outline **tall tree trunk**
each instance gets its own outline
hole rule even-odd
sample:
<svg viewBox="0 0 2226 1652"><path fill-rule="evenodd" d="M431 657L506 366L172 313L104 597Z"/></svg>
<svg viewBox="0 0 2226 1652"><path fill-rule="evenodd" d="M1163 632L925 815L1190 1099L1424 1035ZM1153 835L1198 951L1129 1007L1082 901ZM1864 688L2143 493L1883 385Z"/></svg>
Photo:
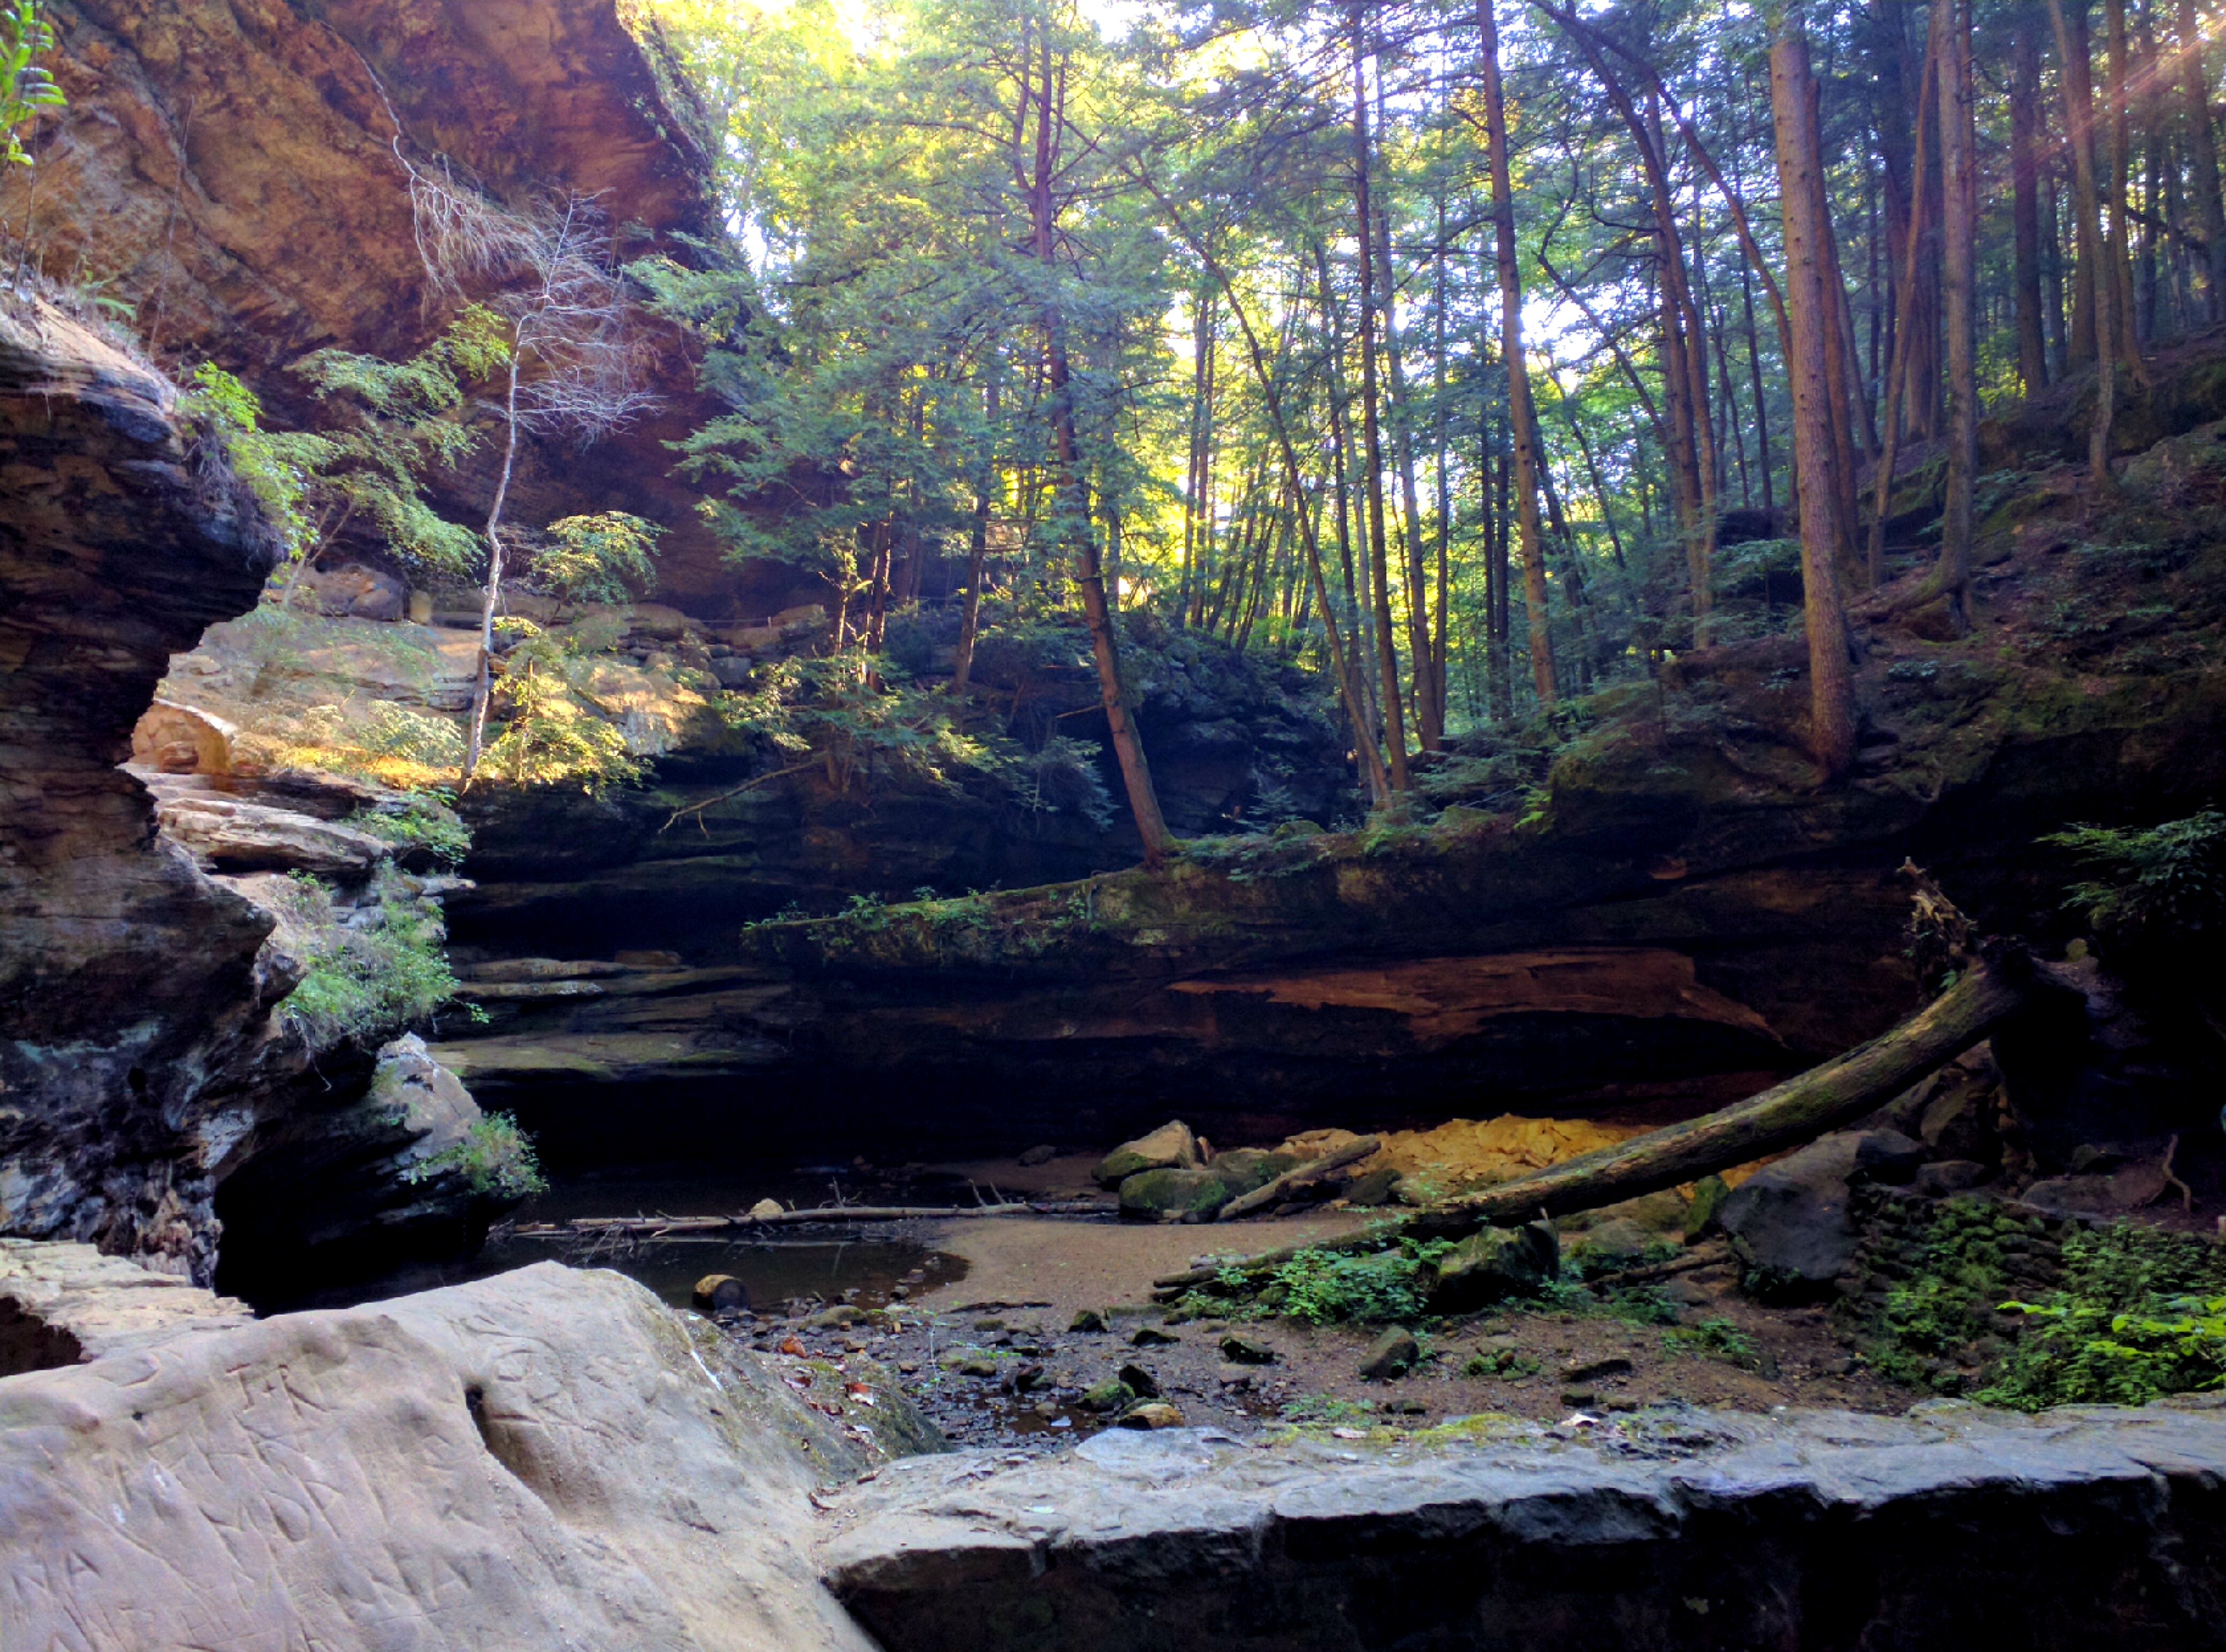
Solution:
<svg viewBox="0 0 2226 1652"><path fill-rule="evenodd" d="M2062 0L2047 0L2061 63L2067 143L2072 153L2076 223L2083 275L2102 266L2105 245L2099 224L2100 203L2094 160L2094 108L2090 67L2084 48L2084 30L2075 29ZM2109 462L2115 395L2115 349L2095 349L2097 373L2095 410L2090 426L2089 458L2091 491L2097 496L2108 495L2115 488ZM2112 306L2114 283L2104 270L2090 284L2094 339L2113 340L2119 336ZM2085 1L2072 0L2083 11Z"/></svg>
<svg viewBox="0 0 2226 1652"><path fill-rule="evenodd" d="M2177 14L2180 75L2190 168L2188 187L2198 230L2206 245L2205 314L2210 322L2226 321L2226 206L2222 206L2220 169L2207 80L2203 64L2203 37L2197 22L2194 0L2178 0Z"/></svg>
<svg viewBox="0 0 2226 1652"><path fill-rule="evenodd" d="M2039 44L2032 6L2022 3L2013 19L2012 81L2009 100L2014 255L2014 295L2020 377L2026 396L2034 396L2048 384L2046 343L2043 327L2038 175L2041 165L2039 65Z"/></svg>
<svg viewBox="0 0 2226 1652"><path fill-rule="evenodd" d="M1405 728L1389 581L1389 562L1383 485L1373 249L1375 236L1371 190L1372 161L1363 30L1364 9L1357 3L1350 10L1353 106L1352 129L1362 391L1363 461L1369 554L1375 591L1380 691L1384 726L1384 747L1391 791L1402 795L1410 790Z"/></svg>
<svg viewBox="0 0 2226 1652"><path fill-rule="evenodd" d="M474 777L485 747L485 730L491 706L493 622L500 603L506 552L500 534L501 518L514 472L519 431L518 397L520 362L525 340L514 334L508 359L506 384L504 458L484 531L488 545L489 566L483 590L480 640L465 758L460 774L467 785Z"/></svg>
<svg viewBox="0 0 2226 1652"><path fill-rule="evenodd" d="M1073 417L1063 315L1055 295L1044 299L1041 319L1046 336L1046 398L1053 433L1059 501L1075 559L1075 577L1091 641L1103 710L1148 867L1162 865L1175 847L1159 805L1141 737L1127 705L1118 651L1097 545L1082 491L1082 463ZM1064 73L1054 73L1048 38L1042 46L1031 196L1034 254L1046 273L1047 289L1056 266L1054 181L1058 167L1056 137L1063 124Z"/></svg>
<svg viewBox="0 0 2226 1652"><path fill-rule="evenodd" d="M1507 405L1512 436L1515 499L1534 685L1541 707L1551 707L1557 698L1557 678L1551 644L1544 549L1540 532L1537 436L1522 334L1522 302L1503 89L1498 68L1497 29L1493 0L1479 0L1479 66L1485 92L1497 270L1502 302L1501 353L1508 380Z"/></svg>
<svg viewBox="0 0 2226 1652"><path fill-rule="evenodd" d="M2129 49L2123 0L2105 0L2109 57L2107 87L2109 112L2109 161L2106 178L2109 219L2105 239L2115 289L2112 307L2121 365L2134 383L2143 383L2146 377L2134 319L2134 295L2127 187L2131 158L2130 112L2127 91Z"/></svg>
<svg viewBox="0 0 2226 1652"><path fill-rule="evenodd" d="M1969 631L1968 592L1978 414L1975 354L1975 230L1978 210L1969 12L1964 0L1932 0L1948 12L1949 29L1937 77L1946 224L1943 296L1947 323L1947 461L1939 582L1947 595L1950 627L1958 637Z"/></svg>
<svg viewBox="0 0 2226 1652"><path fill-rule="evenodd" d="M1913 328L1905 325L1896 328L1887 380L1888 388L1881 454L1874 469L1873 512L1867 543L1867 568L1869 582L1874 587L1884 580L1884 537L1903 428ZM1922 180L1927 167L1928 114L1943 54L1948 14L1944 3L1934 9L1920 78L1920 95L1916 106L1911 163L1914 175ZM1901 239L1902 260L1895 291L1905 315L1911 306L1924 236L1926 193L1921 189L1910 192L1907 206L1911 216Z"/></svg>
<svg viewBox="0 0 2226 1652"><path fill-rule="evenodd" d="M1832 510L1835 458L1830 425L1835 415L1826 365L1828 334L1834 319L1826 287L1825 185L1812 117L1812 81L1807 42L1797 10L1784 20L1770 48L1769 63L1787 267L1786 286L1796 357L1789 365L1794 397L1797 462L1801 480L1800 532L1811 697L1810 750L1828 778L1842 775L1854 760L1856 726L1848 638L1835 560L1837 539Z"/></svg>

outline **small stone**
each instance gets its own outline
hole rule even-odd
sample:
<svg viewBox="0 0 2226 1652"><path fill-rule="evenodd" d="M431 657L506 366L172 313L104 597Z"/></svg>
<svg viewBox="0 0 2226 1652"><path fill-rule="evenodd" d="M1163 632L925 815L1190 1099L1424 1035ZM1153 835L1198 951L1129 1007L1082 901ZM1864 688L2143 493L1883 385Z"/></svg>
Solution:
<svg viewBox="0 0 2226 1652"><path fill-rule="evenodd" d="M1123 1428L1149 1430L1182 1426L1184 1420L1181 1414L1174 1406L1162 1401L1148 1401L1131 1407L1117 1419L1116 1426Z"/></svg>
<svg viewBox="0 0 2226 1652"><path fill-rule="evenodd" d="M865 1317L862 1311L849 1304L838 1304L811 1315L804 1322L805 1328L817 1330L840 1329L856 1324Z"/></svg>
<svg viewBox="0 0 2226 1652"><path fill-rule="evenodd" d="M905 1284L900 1283L890 1287L889 1294L892 1299L897 1300L904 1300L909 1297L912 1287Z"/></svg>
<svg viewBox="0 0 2226 1652"><path fill-rule="evenodd" d="M1420 1360L1421 1351L1415 1337L1407 1331L1395 1329L1383 1331L1371 1344L1359 1369L1364 1379L1385 1382L1409 1373Z"/></svg>
<svg viewBox="0 0 2226 1652"><path fill-rule="evenodd" d="M1040 1363L1028 1363L1021 1366L1014 1372L1012 1380L1014 1393L1025 1394L1041 1383L1046 1374L1046 1369Z"/></svg>
<svg viewBox="0 0 2226 1652"><path fill-rule="evenodd" d="M897 1369L901 1375L910 1376L917 1375L921 1369L921 1363L917 1360L902 1360L898 1363Z"/></svg>
<svg viewBox="0 0 2226 1652"><path fill-rule="evenodd" d="M1161 1329L1148 1325L1139 1328L1130 1337L1131 1345L1138 1347L1156 1347L1172 1345L1180 1342L1179 1337Z"/></svg>
<svg viewBox="0 0 2226 1652"><path fill-rule="evenodd" d="M973 1327L976 1332L986 1333L1001 1331L1006 1328L1005 1321L997 1318L985 1318L976 1321Z"/></svg>
<svg viewBox="0 0 2226 1652"><path fill-rule="evenodd" d="M1085 1409L1100 1414L1119 1411L1135 1401L1137 1395L1117 1377L1110 1376L1085 1389L1079 1402Z"/></svg>
<svg viewBox="0 0 2226 1652"><path fill-rule="evenodd" d="M991 1377L998 1374L997 1362L989 1355L974 1350L957 1350L944 1354L938 1362L944 1369L957 1375L973 1377Z"/></svg>
<svg viewBox="0 0 2226 1652"><path fill-rule="evenodd" d="M1912 1185L1918 1193L1932 1197L1941 1197L1976 1187L1987 1181L1993 1173L1984 1164L1967 1160L1949 1160L1924 1165L1917 1172Z"/></svg>
<svg viewBox="0 0 2226 1652"><path fill-rule="evenodd" d="M1562 1389L1559 1399L1562 1405L1573 1407L1580 1407L1595 1404L1597 1397L1595 1391L1578 1387Z"/></svg>
<svg viewBox="0 0 2226 1652"><path fill-rule="evenodd" d="M1729 1197L1731 1189L1720 1174L1709 1174L1695 1184L1693 1198L1686 1210L1683 1234L1688 1242L1694 1242L1715 1229L1724 1201Z"/></svg>
<svg viewBox="0 0 2226 1652"><path fill-rule="evenodd" d="M1046 1400L1036 1403L1032 1408L1033 1415L1047 1421L1059 1417L1061 1414L1059 1406L1054 1401Z"/></svg>
<svg viewBox="0 0 2226 1652"><path fill-rule="evenodd" d="M1419 1400L1402 1399L1387 1399L1380 1403L1379 1409L1386 1414L1413 1416L1427 1415L1427 1406Z"/></svg>
<svg viewBox="0 0 2226 1652"><path fill-rule="evenodd" d="M1048 1162L1057 1156L1057 1148L1049 1145L1040 1145L1027 1149L1018 1156L1018 1163L1026 1167L1034 1167Z"/></svg>
<svg viewBox="0 0 2226 1652"><path fill-rule="evenodd" d="M1277 1357L1275 1350L1258 1342L1237 1334L1231 1334L1222 1337L1218 1345L1223 1357L1236 1364L1245 1365L1268 1365L1276 1362Z"/></svg>
<svg viewBox="0 0 2226 1652"><path fill-rule="evenodd" d="M1130 1363L1121 1366L1116 1378L1138 1397L1147 1399L1159 1397L1160 1388L1155 1378L1141 1366Z"/></svg>
<svg viewBox="0 0 2226 1652"><path fill-rule="evenodd" d="M1217 1369L1217 1382L1223 1388L1235 1392L1244 1392L1252 1388L1256 1380L1256 1374L1251 1370L1239 1366L1223 1366Z"/></svg>
<svg viewBox="0 0 2226 1652"><path fill-rule="evenodd" d="M1074 1315L1068 1328L1070 1333L1100 1334L1107 1332L1110 1328L1104 1315L1097 1310L1085 1308L1079 1311Z"/></svg>
<svg viewBox="0 0 2226 1652"><path fill-rule="evenodd" d="M694 1305L701 1310L715 1312L739 1312L749 1308L749 1299L747 1288L741 1280L729 1274L716 1274L703 1276L696 1281L691 1293Z"/></svg>
<svg viewBox="0 0 2226 1652"><path fill-rule="evenodd" d="M753 1220L762 1221L784 1215L784 1207L775 1199L766 1197L752 1206L747 1214Z"/></svg>
<svg viewBox="0 0 2226 1652"><path fill-rule="evenodd" d="M1564 1381L1574 1383L1585 1383L1608 1377L1630 1375L1635 1368L1630 1359L1616 1355L1589 1361L1573 1363L1564 1368L1561 1375Z"/></svg>

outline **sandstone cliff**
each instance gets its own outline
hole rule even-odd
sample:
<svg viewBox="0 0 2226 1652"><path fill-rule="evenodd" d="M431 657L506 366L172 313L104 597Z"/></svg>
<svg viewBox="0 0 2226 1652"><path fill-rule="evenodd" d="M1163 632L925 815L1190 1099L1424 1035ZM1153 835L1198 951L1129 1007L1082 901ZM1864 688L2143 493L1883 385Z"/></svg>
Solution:
<svg viewBox="0 0 2226 1652"><path fill-rule="evenodd" d="M328 345L398 359L421 346L446 322L419 261L402 156L429 168L445 165L512 205L556 191L594 197L621 235L623 257L680 248L671 236L716 234L702 121L652 24L632 27L613 0L487 0L430 9L393 0L173 4L148 0L61 0L51 9L60 47L54 71L70 102L40 128L36 175L0 179L0 218L12 235L28 221L37 264L49 274L135 308L134 327L160 353L234 370L286 416L307 422L315 410L287 365ZM672 481L665 442L703 420L690 357L677 336L663 336L658 373L661 410L582 455L563 443L530 444L512 491L512 518L535 524L575 511L625 509L670 524L663 585L673 597L735 619L781 608L782 581L746 592L692 512L693 494ZM466 471L442 483L448 502L465 520L484 515L493 479Z"/></svg>

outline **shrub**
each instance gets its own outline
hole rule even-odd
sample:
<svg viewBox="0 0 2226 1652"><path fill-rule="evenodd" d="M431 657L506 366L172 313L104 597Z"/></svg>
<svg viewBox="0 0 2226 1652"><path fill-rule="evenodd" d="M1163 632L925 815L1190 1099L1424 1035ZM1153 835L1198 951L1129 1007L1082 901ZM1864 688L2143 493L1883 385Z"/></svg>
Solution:
<svg viewBox="0 0 2226 1652"><path fill-rule="evenodd" d="M2206 1240L2129 1223L2068 1235L2064 1245L2064 1287L2041 1304L2005 1303L2038 1322L2019 1343L1976 1397L1985 1402L2031 1411L2065 1403L2144 1403L2162 1395L2226 1388L2226 1268Z"/></svg>
<svg viewBox="0 0 2226 1652"><path fill-rule="evenodd" d="M1335 1252L1311 1246L1275 1268L1261 1294L1262 1305L1284 1316L1315 1325L1340 1322L1365 1323L1413 1320L1425 1314L1432 1264L1451 1247L1449 1242L1401 1242L1396 1249L1363 1254Z"/></svg>
<svg viewBox="0 0 2226 1652"><path fill-rule="evenodd" d="M509 1114L488 1114L470 1125L466 1139L405 1170L403 1179L414 1185L451 1172L461 1173L474 1194L507 1200L522 1199L546 1191L547 1183L540 1170L533 1144Z"/></svg>
<svg viewBox="0 0 2226 1652"><path fill-rule="evenodd" d="M371 922L359 924L342 923L327 884L306 872L289 874L277 897L283 916L301 939L304 975L279 1007L282 1017L315 1045L333 1045L347 1039L367 1044L421 1020L455 996L458 985L444 954L445 931L436 908L406 895L398 873L382 871L374 885Z"/></svg>

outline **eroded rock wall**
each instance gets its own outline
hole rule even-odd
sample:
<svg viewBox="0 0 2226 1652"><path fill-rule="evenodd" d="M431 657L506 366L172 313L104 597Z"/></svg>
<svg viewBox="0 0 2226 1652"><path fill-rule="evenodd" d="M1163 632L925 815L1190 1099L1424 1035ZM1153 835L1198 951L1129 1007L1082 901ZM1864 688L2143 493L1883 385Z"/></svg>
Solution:
<svg viewBox="0 0 2226 1652"><path fill-rule="evenodd" d="M432 7L396 0L60 0L49 10L60 42L54 73L70 101L31 135L39 158L35 205L29 171L0 181L0 217L13 232L27 219L40 267L137 308L134 326L159 351L238 372L286 418L310 421L315 408L288 365L328 345L399 359L423 346L450 313L426 288L402 159L434 173L446 165L513 206L561 191L592 197L618 230L623 256L677 249L671 233L716 234L701 121L653 25L607 0L483 0ZM671 481L667 440L684 435L712 410L696 397L693 359L677 334L658 334L659 410L582 455L564 443L528 443L512 489L512 518L535 524L576 511L626 509L669 524L663 580L667 594L735 619L785 607L785 581L746 594L692 511L693 494ZM494 477L467 467L442 482L462 520L484 516Z"/></svg>
<svg viewBox="0 0 2226 1652"><path fill-rule="evenodd" d="M251 499L174 416L174 391L156 374L52 308L0 309L0 1226L16 1232L66 1235L204 1273L212 1261L208 1179L179 1152L207 1084L259 1036L268 1007L289 985L258 965L270 918L200 872L184 851L158 840L146 790L118 767L172 653L192 645L203 626L251 607L278 551Z"/></svg>

